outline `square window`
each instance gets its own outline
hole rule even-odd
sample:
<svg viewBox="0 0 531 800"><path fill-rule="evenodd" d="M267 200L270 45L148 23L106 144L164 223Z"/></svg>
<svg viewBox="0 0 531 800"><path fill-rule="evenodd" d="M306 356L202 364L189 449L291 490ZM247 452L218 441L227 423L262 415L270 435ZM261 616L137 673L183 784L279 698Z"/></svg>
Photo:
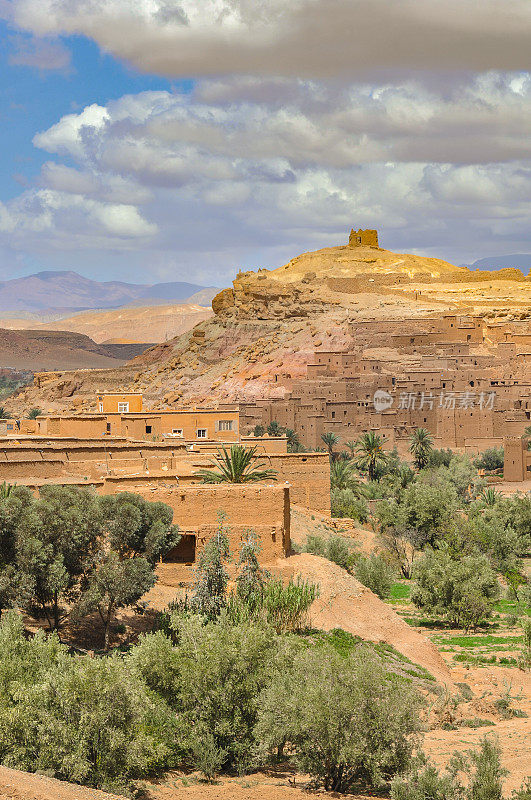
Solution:
<svg viewBox="0 0 531 800"><path fill-rule="evenodd" d="M220 420L218 424L218 430L221 431L232 431L233 429L233 421L231 420Z"/></svg>
<svg viewBox="0 0 531 800"><path fill-rule="evenodd" d="M183 437L183 429L172 429L172 435L180 437Z"/></svg>
<svg viewBox="0 0 531 800"><path fill-rule="evenodd" d="M197 432L197 438L200 439L202 438L205 439L207 438L207 429L198 429Z"/></svg>
<svg viewBox="0 0 531 800"><path fill-rule="evenodd" d="M129 402L119 402L118 405L118 412L121 413L128 413L129 411Z"/></svg>
<svg viewBox="0 0 531 800"><path fill-rule="evenodd" d="M146 424L145 429L146 434L151 434L152 432L152 427L151 425L147 425Z"/></svg>

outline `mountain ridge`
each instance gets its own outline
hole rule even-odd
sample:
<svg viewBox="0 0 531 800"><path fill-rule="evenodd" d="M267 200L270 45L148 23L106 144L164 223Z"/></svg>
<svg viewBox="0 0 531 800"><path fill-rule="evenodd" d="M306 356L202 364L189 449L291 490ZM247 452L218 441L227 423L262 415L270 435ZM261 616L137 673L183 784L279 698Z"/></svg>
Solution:
<svg viewBox="0 0 531 800"><path fill-rule="evenodd" d="M0 313L5 314L19 313L42 314L74 312L116 308L135 303L152 304L175 302L186 302L190 297L200 295L213 296L217 290L213 287L182 281L148 284L129 283L122 281L97 281L86 277L72 270L45 270L31 275L0 281Z"/></svg>

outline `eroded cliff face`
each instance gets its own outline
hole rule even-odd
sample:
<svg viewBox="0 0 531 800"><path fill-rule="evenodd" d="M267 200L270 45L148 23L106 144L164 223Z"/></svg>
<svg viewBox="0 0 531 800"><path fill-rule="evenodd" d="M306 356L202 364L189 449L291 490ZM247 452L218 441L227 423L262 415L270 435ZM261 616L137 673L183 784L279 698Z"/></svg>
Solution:
<svg viewBox="0 0 531 800"><path fill-rule="evenodd" d="M367 319L398 320L439 312L481 313L498 319L531 314L531 282L516 269L490 273L459 268L441 260L383 250L377 247L345 246L303 254L278 269L239 273L231 286L218 294L213 301L214 316L196 326L193 330L150 349L121 369L61 373L41 378L39 386L31 387L4 404L9 411L17 415L36 405L46 411L95 411L96 392L130 388L144 392L146 408L160 408L283 396L293 381L303 377L314 350L341 349L351 345L348 322Z"/></svg>

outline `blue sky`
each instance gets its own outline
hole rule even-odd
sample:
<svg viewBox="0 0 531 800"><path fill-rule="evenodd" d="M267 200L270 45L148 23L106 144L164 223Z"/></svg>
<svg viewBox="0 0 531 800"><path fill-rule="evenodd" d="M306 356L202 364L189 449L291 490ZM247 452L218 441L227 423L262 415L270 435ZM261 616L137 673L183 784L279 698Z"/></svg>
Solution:
<svg viewBox="0 0 531 800"><path fill-rule="evenodd" d="M439 257L460 264L488 256L531 252L531 5L525 0L490 0L479 9L474 0L307 0L86 0L0 0L0 280L44 269L74 269L88 276L145 282L188 280L203 284L226 285L240 268L277 267L301 252L344 242L351 226L378 228L384 248Z"/></svg>
<svg viewBox="0 0 531 800"><path fill-rule="evenodd" d="M85 106L94 103L105 104L108 100L120 97L125 94L158 89L171 91L172 82L163 77L143 75L126 64L101 51L95 43L81 36L70 36L64 41L72 62L66 69L39 69L31 66L12 64L10 60L20 48L21 38L29 40L29 35L17 33L0 19L0 114L0 151L3 155L0 164L0 200L6 201L19 194L22 185L30 185L37 177L42 164L48 159L47 154L34 146L32 141L35 134L50 127L65 114L80 110ZM187 90L191 89L191 82L179 82L179 88Z"/></svg>

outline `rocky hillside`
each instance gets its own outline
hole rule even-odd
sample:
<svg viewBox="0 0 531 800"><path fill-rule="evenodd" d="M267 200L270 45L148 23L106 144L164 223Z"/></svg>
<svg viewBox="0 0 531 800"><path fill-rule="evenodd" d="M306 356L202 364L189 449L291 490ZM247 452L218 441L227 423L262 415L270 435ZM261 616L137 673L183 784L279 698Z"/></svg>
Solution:
<svg viewBox="0 0 531 800"><path fill-rule="evenodd" d="M202 322L191 331L148 350L122 369L88 374L73 373L43 382L39 387L30 388L16 399L17 410L40 402L59 410L73 408L94 409L96 387L111 389L127 386L144 391L147 408L283 395L291 380L303 376L314 349L338 349L349 344L348 321L371 319L400 319L448 310L464 313L479 312L495 316L527 315L531 309L531 282L519 270L473 271L436 259L396 253L379 248L340 246L301 255L279 269L239 273L230 288L221 291L212 302L215 316Z"/></svg>

